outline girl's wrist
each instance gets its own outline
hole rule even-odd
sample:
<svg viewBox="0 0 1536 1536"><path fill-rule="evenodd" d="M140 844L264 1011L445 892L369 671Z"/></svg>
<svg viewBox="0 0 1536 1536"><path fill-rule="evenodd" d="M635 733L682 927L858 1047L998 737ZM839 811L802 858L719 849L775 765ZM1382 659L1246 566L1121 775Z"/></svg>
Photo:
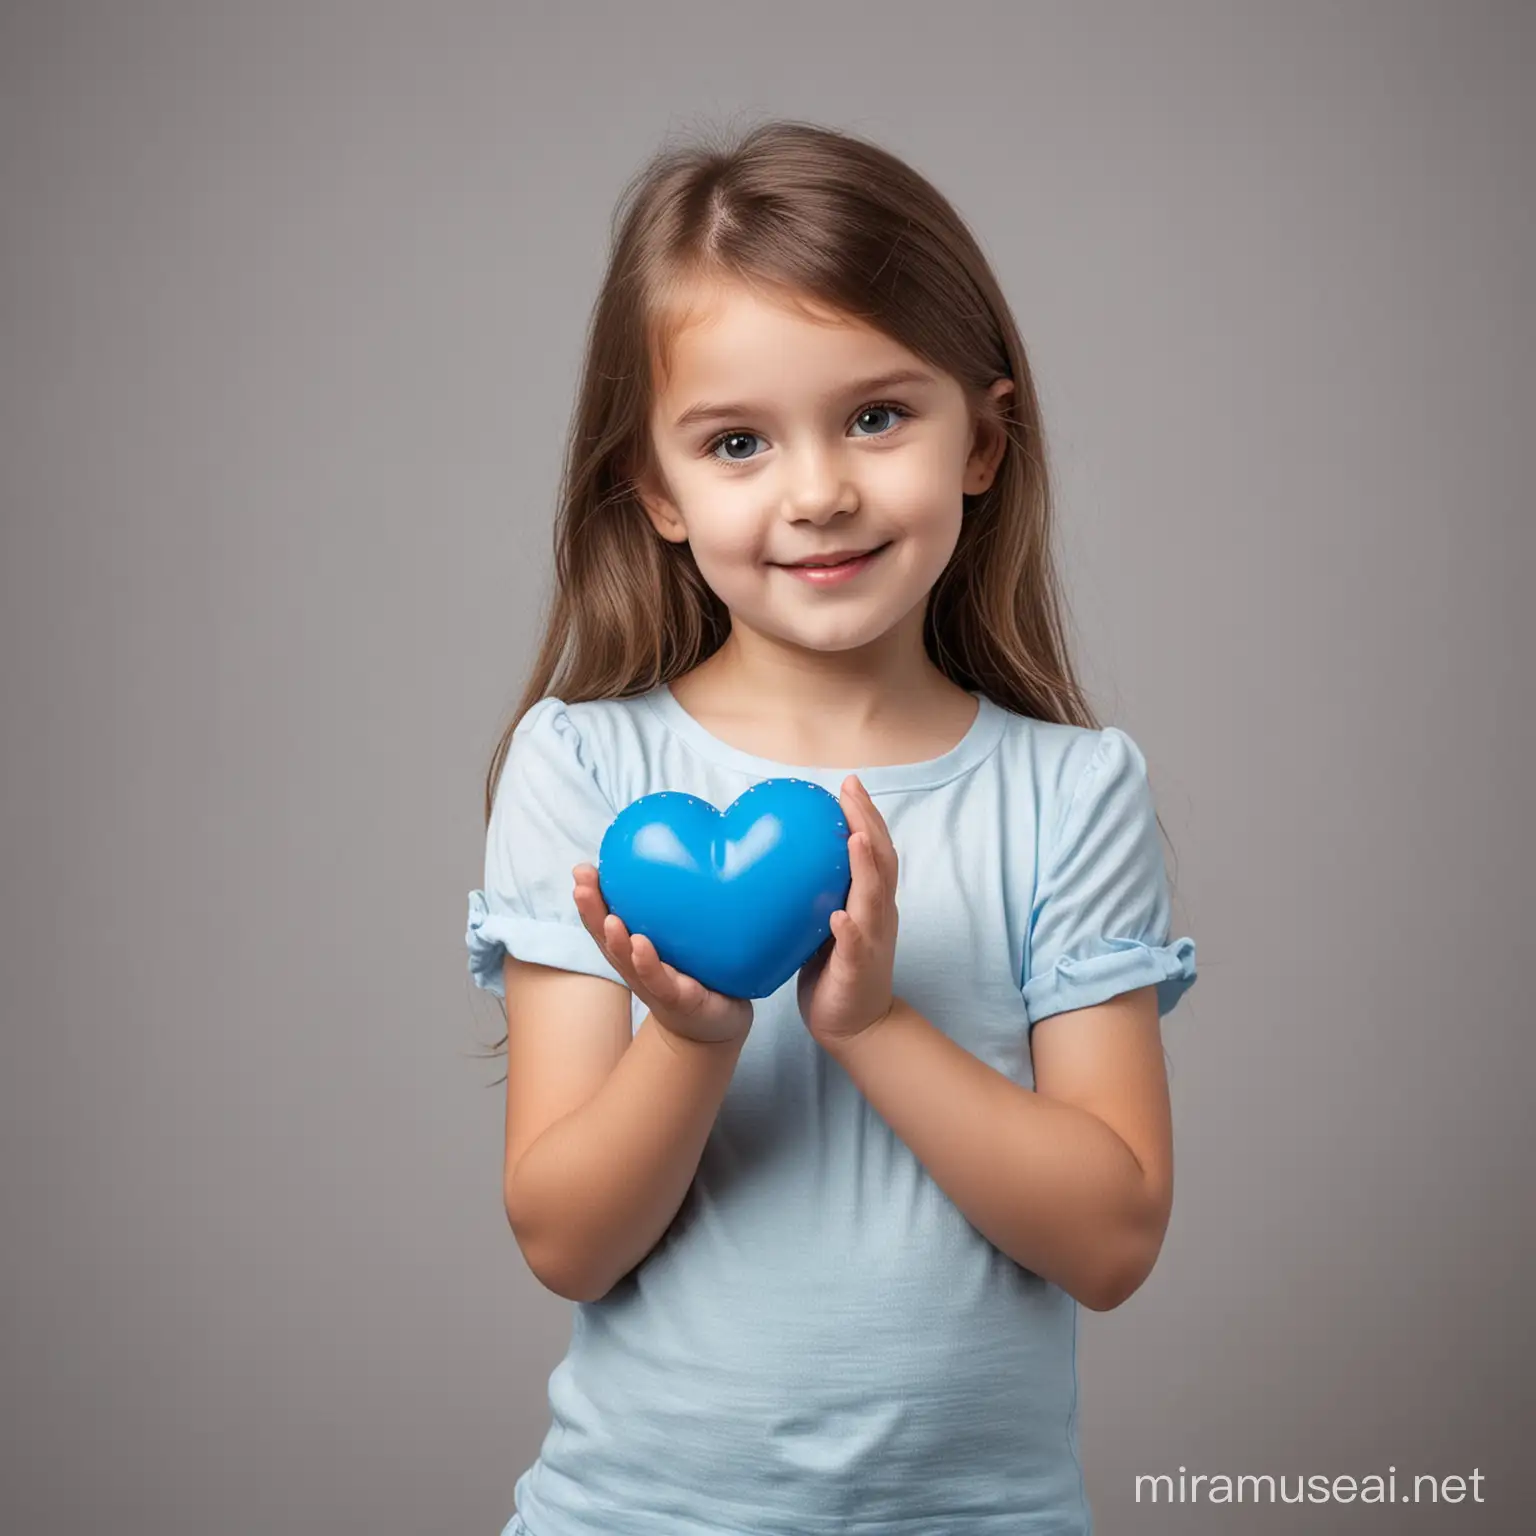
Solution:
<svg viewBox="0 0 1536 1536"><path fill-rule="evenodd" d="M703 1039L684 1032L682 1028L669 1022L665 1017L651 1009L650 1017L655 1021L665 1042L681 1053L694 1054L703 1053L716 1055L725 1051L738 1050L744 1045L750 1026L739 1033L716 1039Z"/></svg>

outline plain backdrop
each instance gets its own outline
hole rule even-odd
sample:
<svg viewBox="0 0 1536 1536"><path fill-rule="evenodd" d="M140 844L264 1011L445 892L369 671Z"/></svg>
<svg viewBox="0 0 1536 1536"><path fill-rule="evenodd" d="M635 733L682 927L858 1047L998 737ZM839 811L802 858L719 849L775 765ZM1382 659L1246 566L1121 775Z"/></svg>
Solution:
<svg viewBox="0 0 1536 1536"><path fill-rule="evenodd" d="M620 187L663 140L792 115L867 134L908 159L954 201L996 266L1039 377L1054 460L1076 652L1100 714L1143 746L1171 847L1176 932L1196 937L1201 981L1166 1025L1177 1127L1177 1204L1156 1273L1122 1309L1081 1316L1081 1431L1088 1489L1101 1533L1519 1532L1530 1527L1532 1197L1533 625L1533 9L1516 3L788 4L11 3L0 10L0 639L3 1035L0 1039L0 1528L37 1535L496 1534L547 1427L546 1378L565 1350L572 1308L530 1278L501 1213L501 1014L467 979L464 898L481 880L483 775L524 677L550 575L550 522L581 344ZM1136 1506L1136 1473L1368 1474L1482 1475L1482 1505Z"/></svg>

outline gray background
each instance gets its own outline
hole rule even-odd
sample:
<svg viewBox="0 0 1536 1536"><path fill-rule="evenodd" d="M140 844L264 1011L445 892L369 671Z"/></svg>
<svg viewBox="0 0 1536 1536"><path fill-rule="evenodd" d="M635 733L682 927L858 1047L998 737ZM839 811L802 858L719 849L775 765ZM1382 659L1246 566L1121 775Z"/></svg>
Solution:
<svg viewBox="0 0 1536 1536"><path fill-rule="evenodd" d="M1102 1533L1529 1530L1532 1040L1531 953L1532 537L1533 12L1516 4L673 6L38 4L0 13L3 960L0 1527L31 1533L498 1532L548 1423L544 1382L565 1348L571 1308L529 1277L500 1211L500 1014L466 978L465 893L481 881L481 778L526 666L549 571L549 520L581 341L619 186L666 134L793 114L871 134L931 176L975 227L1015 308L1045 396L1080 657L1100 712L1143 745L1173 849L1176 931L1197 937L1202 981L1167 1025L1177 1129L1177 1204L1158 1269L1123 1309L1081 1318L1081 1425L1089 1491ZM1483 1506L1135 1507L1136 1472L1368 1473L1485 1474Z"/></svg>

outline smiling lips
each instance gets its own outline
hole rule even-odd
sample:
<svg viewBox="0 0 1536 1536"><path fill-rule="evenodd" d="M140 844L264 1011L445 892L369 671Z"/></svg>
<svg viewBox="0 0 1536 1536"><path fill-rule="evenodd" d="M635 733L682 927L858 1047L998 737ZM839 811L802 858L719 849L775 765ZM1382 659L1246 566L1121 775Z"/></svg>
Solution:
<svg viewBox="0 0 1536 1536"><path fill-rule="evenodd" d="M831 585L850 579L869 567L887 545L882 545L833 564L805 564L785 565L781 567L793 575L814 585Z"/></svg>
<svg viewBox="0 0 1536 1536"><path fill-rule="evenodd" d="M800 566L806 565L827 566L843 563L853 558L869 553L871 549L844 548L811 555L797 562L787 562L785 563Z"/></svg>

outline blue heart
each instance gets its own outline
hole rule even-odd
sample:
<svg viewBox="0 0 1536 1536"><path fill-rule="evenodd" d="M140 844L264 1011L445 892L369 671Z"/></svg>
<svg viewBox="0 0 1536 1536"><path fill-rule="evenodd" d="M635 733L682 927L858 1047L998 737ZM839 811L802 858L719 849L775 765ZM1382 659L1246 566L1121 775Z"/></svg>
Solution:
<svg viewBox="0 0 1536 1536"><path fill-rule="evenodd" d="M797 778L770 778L745 791L723 813L699 797L671 790L644 795L622 809L604 833L598 858L599 885L606 903L632 933L648 936L663 960L714 990L733 997L758 998L770 995L808 961L829 935L831 914L844 905L851 885L847 825L838 798L819 785Z"/></svg>

